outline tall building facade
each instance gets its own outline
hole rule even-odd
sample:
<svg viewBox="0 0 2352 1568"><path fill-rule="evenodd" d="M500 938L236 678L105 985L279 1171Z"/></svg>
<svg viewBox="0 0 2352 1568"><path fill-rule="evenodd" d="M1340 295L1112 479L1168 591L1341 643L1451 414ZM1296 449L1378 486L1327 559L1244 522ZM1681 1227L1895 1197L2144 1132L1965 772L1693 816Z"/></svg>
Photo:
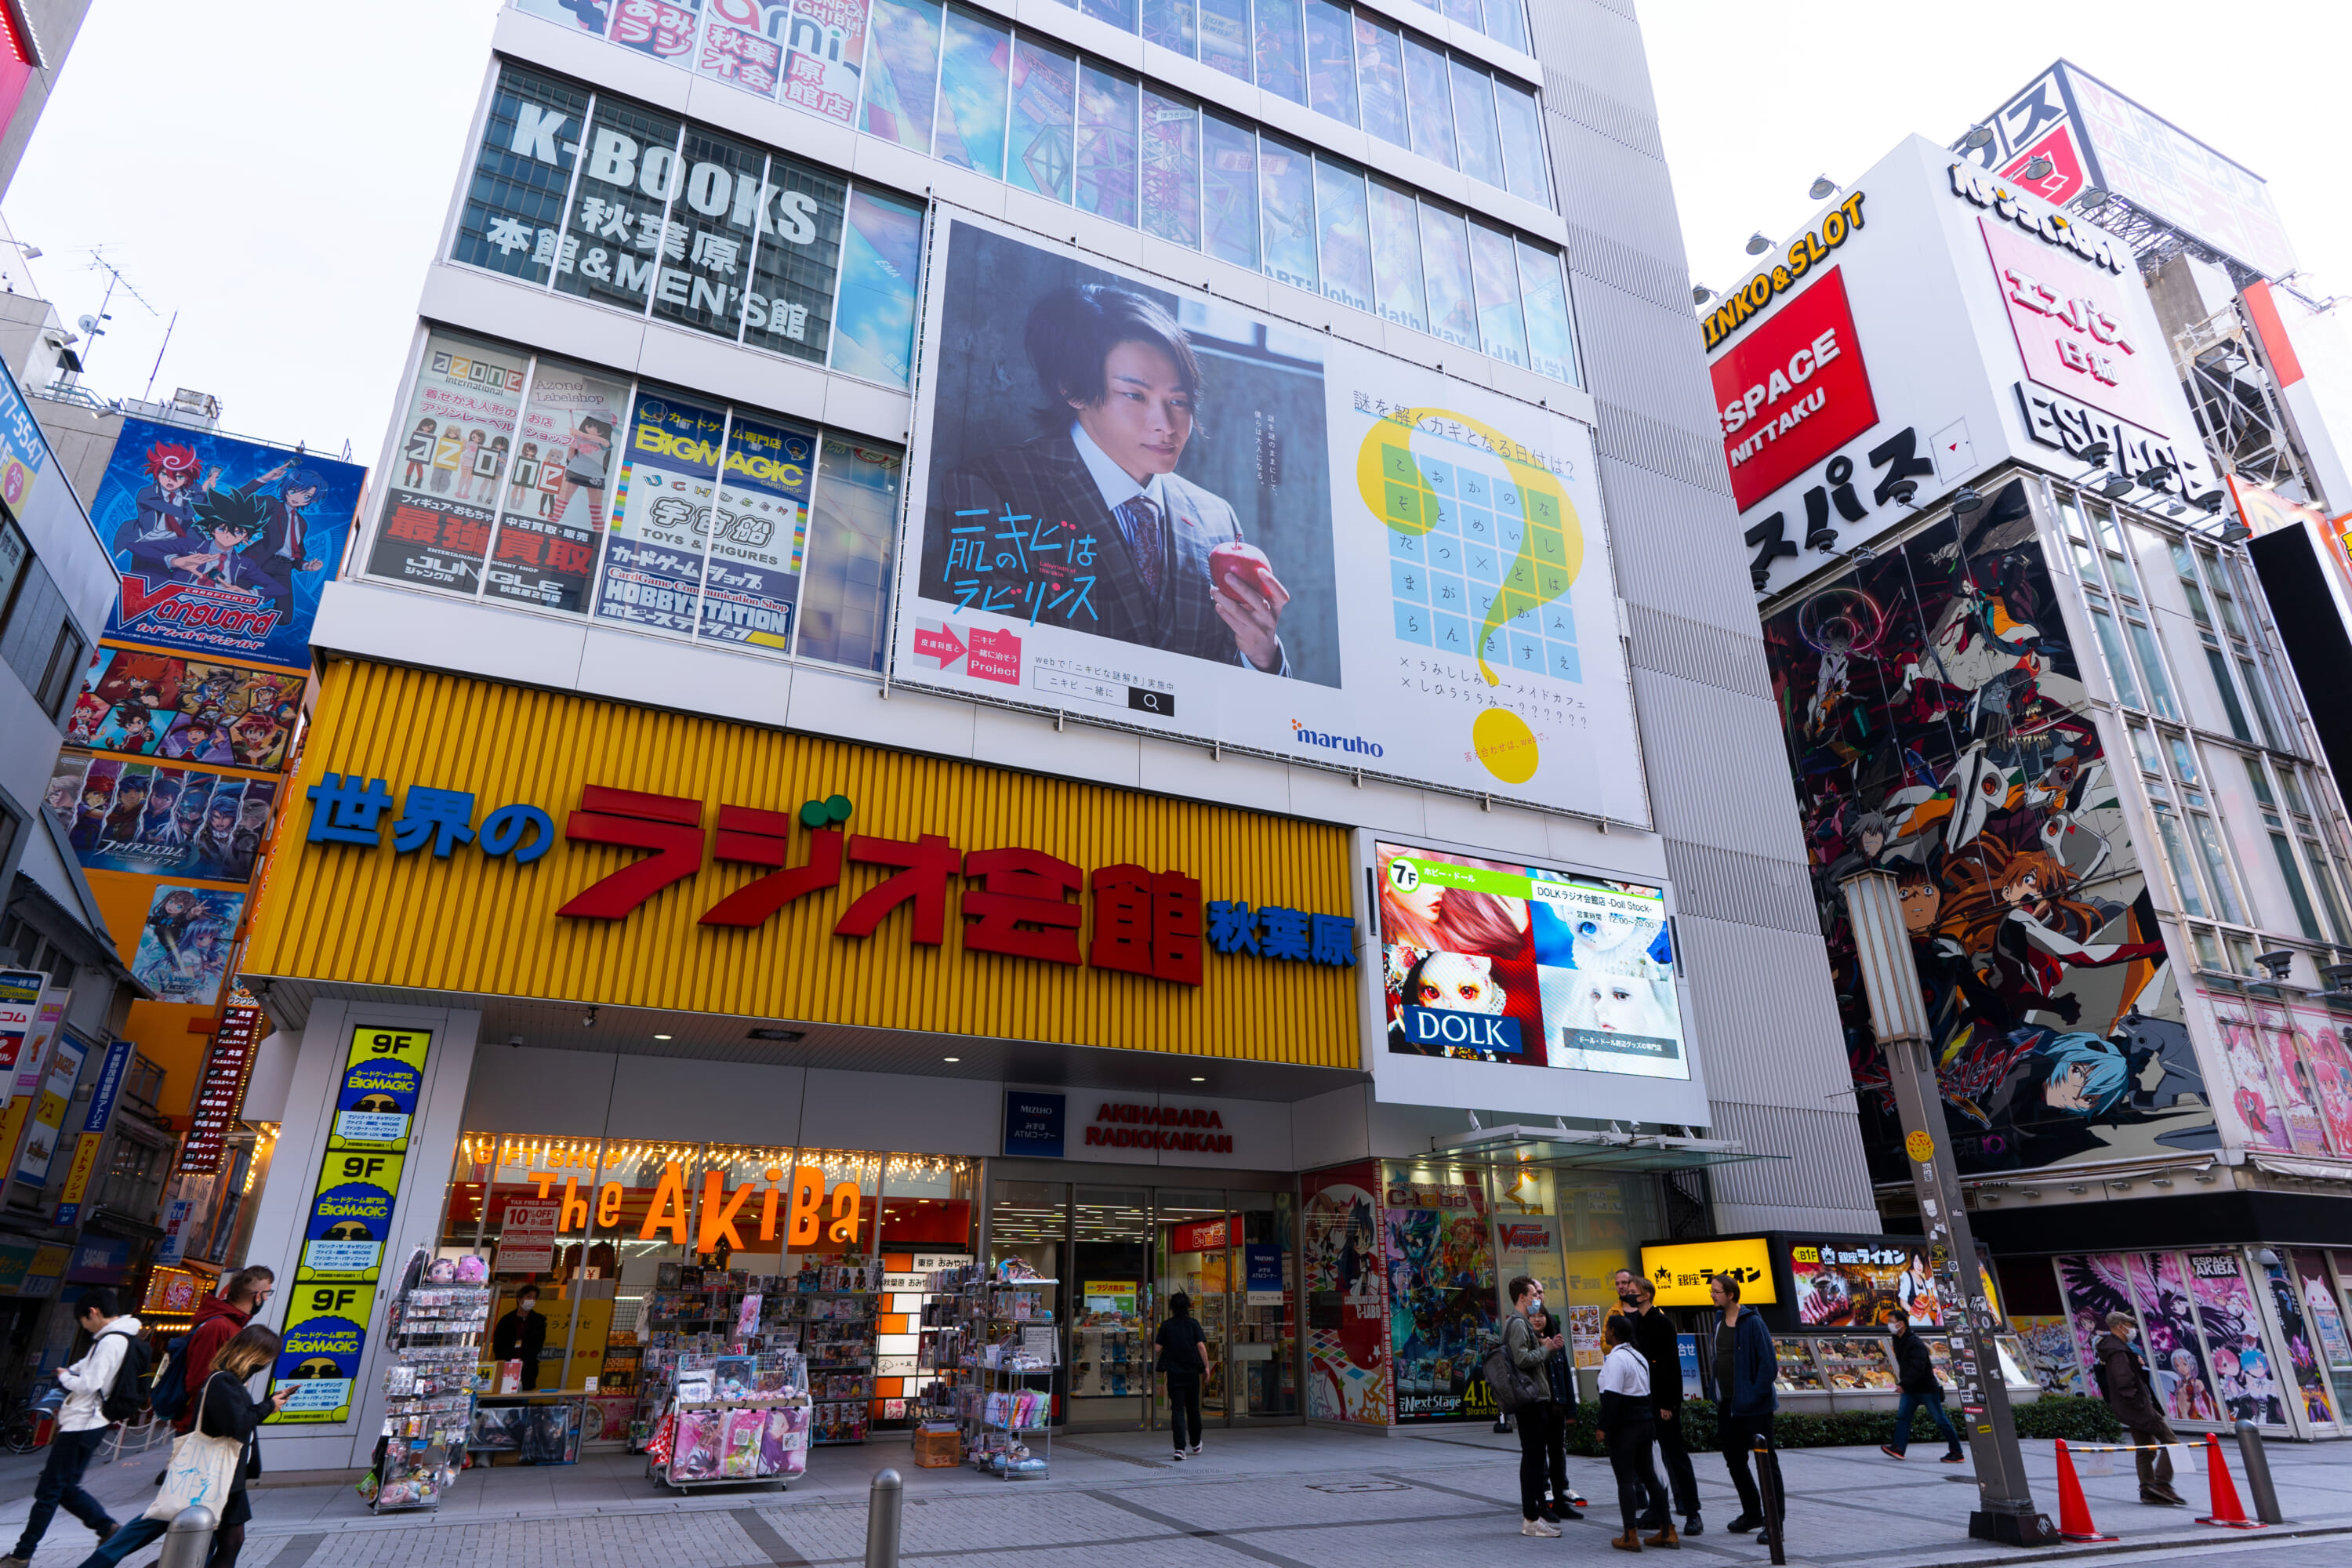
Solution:
<svg viewBox="0 0 2352 1568"><path fill-rule="evenodd" d="M1769 752L1775 713L1710 418L1637 26L1610 5L1200 0L1021 8L896 0L514 5L503 10L376 479L314 627L320 694L243 968L290 1063L255 1255L289 1281L286 1436L317 1464L353 1463L380 1431L385 1306L436 1259L482 1258L503 1311L526 1282L547 1304L541 1379L611 1378L582 1421L609 1436L664 1407L720 1293L737 1336L803 1352L818 1441L854 1440L961 1407L920 1305L956 1265L1042 1278L1036 1369L1056 1425L1163 1420L1132 1360L1173 1291L1204 1303L1212 1419L1400 1425L1484 1417L1472 1352L1523 1271L1578 1306L1580 1363L1642 1242L1761 1226L1877 1228L1794 813L1710 786L1727 749ZM799 1307L827 1280L856 1304L823 1328ZM982 1451L1018 1464L1016 1427Z"/></svg>

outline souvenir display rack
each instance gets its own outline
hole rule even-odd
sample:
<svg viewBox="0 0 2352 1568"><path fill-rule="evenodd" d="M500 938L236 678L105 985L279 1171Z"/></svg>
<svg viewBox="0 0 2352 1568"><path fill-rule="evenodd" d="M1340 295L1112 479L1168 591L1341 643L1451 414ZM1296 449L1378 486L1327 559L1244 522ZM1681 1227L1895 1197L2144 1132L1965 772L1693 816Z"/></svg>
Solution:
<svg viewBox="0 0 2352 1568"><path fill-rule="evenodd" d="M437 1508L443 1493L462 1468L474 1413L474 1390L493 1297L481 1258L426 1259L425 1248L417 1247L403 1274L404 1288L388 1309L386 1334L392 1352L383 1377L386 1400L382 1434L384 1443L369 1506L373 1512Z"/></svg>
<svg viewBox="0 0 2352 1568"><path fill-rule="evenodd" d="M1060 1363L1058 1329L1046 1294L1059 1280L1039 1277L1019 1258L1005 1258L988 1269L976 1266L950 1273L973 1275L973 1289L960 1291L956 1299L968 1309L959 1339L961 1380L954 1392L969 1461L978 1470L1007 1479L1045 1478L1049 1472L1051 1426L1054 1412L1053 1376Z"/></svg>
<svg viewBox="0 0 2352 1568"><path fill-rule="evenodd" d="M793 1274L767 1275L668 1263L660 1264L655 1289L644 1300L636 1335L637 1443L650 1441L656 1424L669 1412L681 1371L706 1371L720 1354L793 1351L802 1356L805 1373L800 1384L813 1407L810 1442L829 1444L862 1442L867 1437L873 1384L876 1319L883 1271L878 1262L852 1255L803 1258Z"/></svg>
<svg viewBox="0 0 2352 1568"><path fill-rule="evenodd" d="M1891 1336L1865 1328L1839 1334L1775 1335L1776 1388L1785 1409L1817 1411L1895 1409L1900 1394ZM2014 1336L2003 1334L1999 1342L2002 1371L2013 1403L2030 1403L2040 1397L2040 1386L2022 1369L2022 1357ZM1941 1329L1912 1329L1928 1351L1937 1377L1948 1391L1955 1383L1948 1342Z"/></svg>
<svg viewBox="0 0 2352 1568"><path fill-rule="evenodd" d="M665 1410L647 1446L649 1477L680 1491L769 1480L780 1489L805 1471L813 1415L806 1361L797 1350L777 1349L722 1355L688 1351L671 1373Z"/></svg>

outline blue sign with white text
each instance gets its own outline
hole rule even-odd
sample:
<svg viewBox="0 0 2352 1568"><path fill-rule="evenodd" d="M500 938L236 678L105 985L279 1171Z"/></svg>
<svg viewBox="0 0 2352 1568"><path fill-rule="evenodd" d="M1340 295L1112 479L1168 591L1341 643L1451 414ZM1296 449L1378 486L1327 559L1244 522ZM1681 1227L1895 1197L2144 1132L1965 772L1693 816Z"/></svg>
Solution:
<svg viewBox="0 0 2352 1568"><path fill-rule="evenodd" d="M1519 1020L1499 1014L1480 1014L1407 1005L1402 1008L1402 1026L1406 1041L1415 1047L1454 1047L1485 1052L1519 1055L1523 1050Z"/></svg>
<svg viewBox="0 0 2352 1568"><path fill-rule="evenodd" d="M1010 1089L1006 1090L1003 1153L1009 1157L1024 1156L1059 1158L1064 1155L1066 1096L1057 1093L1042 1093Z"/></svg>

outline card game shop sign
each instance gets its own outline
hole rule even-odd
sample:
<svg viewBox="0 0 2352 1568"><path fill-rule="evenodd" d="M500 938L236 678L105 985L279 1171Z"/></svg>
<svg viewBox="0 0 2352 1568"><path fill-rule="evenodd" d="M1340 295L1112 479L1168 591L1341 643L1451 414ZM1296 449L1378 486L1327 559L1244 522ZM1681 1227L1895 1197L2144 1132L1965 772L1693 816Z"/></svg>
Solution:
<svg viewBox="0 0 2352 1568"><path fill-rule="evenodd" d="M289 825L245 966L249 973L323 981L1210 1055L1300 1066L1357 1067L1354 902L1343 830L1256 813L743 725L341 659L329 666Z"/></svg>

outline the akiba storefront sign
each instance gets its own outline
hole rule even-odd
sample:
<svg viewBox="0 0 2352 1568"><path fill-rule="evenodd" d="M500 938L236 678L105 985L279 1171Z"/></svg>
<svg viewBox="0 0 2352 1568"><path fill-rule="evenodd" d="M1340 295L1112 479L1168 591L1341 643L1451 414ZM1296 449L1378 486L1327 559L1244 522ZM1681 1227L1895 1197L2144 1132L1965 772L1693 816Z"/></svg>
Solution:
<svg viewBox="0 0 2352 1568"><path fill-rule="evenodd" d="M1360 1049L1351 1024L1356 934L1348 837L1343 830L1188 800L466 679L340 661L331 665L301 777L299 830L286 836L245 966L250 973L801 1021L1229 1056L1353 1068Z"/></svg>
<svg viewBox="0 0 2352 1568"><path fill-rule="evenodd" d="M2123 243L2063 214L2018 185L1986 174L1914 137L1864 176L1870 225L1829 224L1836 207L1790 247L1790 260L1741 290L1734 321L1720 309L1703 322L1726 458L1757 590L1768 597L1916 517L1941 495L2013 458L2053 468L2106 444L2105 469L2143 480L2156 496L2200 494L2211 485L2153 311ZM1830 226L1840 230L1833 251L1822 241Z"/></svg>

